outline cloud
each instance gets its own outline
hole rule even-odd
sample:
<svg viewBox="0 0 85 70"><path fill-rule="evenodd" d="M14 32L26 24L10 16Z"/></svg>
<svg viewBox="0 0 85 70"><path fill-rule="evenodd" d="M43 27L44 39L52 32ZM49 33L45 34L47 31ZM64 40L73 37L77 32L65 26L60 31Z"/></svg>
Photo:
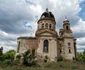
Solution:
<svg viewBox="0 0 85 70"><path fill-rule="evenodd" d="M72 31L73 31L74 36L78 39L77 42L77 47L79 48L83 47L84 49L85 45L84 44L85 40L83 40L85 33L85 23L84 18L82 21L82 17L79 15L82 9L83 11L83 9L80 5L80 3L84 2L84 0L62 0L64 1L58 0L35 0L37 1L31 0L0 0L0 46L3 46L4 48L4 52L5 52L11 49L16 49L17 43L17 37L22 36L34 36L35 34L36 29L37 31L37 22L43 12L45 11L46 7L49 8L49 12L50 11L54 14L56 21L56 29L58 33L59 31L59 29L63 27L62 24L63 26L63 21L66 15L68 19L69 19ZM79 41L82 39L82 42Z"/></svg>
<svg viewBox="0 0 85 70"><path fill-rule="evenodd" d="M85 21L84 21L81 19L79 19L79 22L77 24L72 27L72 29L74 32L74 36L78 38L85 37Z"/></svg>

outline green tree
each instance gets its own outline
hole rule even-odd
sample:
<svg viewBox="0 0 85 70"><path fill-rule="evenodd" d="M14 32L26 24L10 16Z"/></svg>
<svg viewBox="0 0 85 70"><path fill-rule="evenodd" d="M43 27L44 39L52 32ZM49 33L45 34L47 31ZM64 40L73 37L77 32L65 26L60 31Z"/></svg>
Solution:
<svg viewBox="0 0 85 70"><path fill-rule="evenodd" d="M14 59L16 52L15 50L9 50L9 51L3 54L3 57L6 59L14 60Z"/></svg>
<svg viewBox="0 0 85 70"><path fill-rule="evenodd" d="M24 53L23 58L23 64L27 66L31 66L36 64L35 57L35 50L33 49L31 53L30 50L28 50Z"/></svg>
<svg viewBox="0 0 85 70"><path fill-rule="evenodd" d="M82 59L83 57L83 62L85 62L85 50L84 48Z"/></svg>
<svg viewBox="0 0 85 70"><path fill-rule="evenodd" d="M85 48L83 52L84 53L78 53L78 60L82 62L85 62Z"/></svg>
<svg viewBox="0 0 85 70"><path fill-rule="evenodd" d="M2 56L3 52L3 47L1 47L0 50L0 56Z"/></svg>
<svg viewBox="0 0 85 70"><path fill-rule="evenodd" d="M83 61L82 55L83 57L82 53L78 53L78 59L79 61Z"/></svg>

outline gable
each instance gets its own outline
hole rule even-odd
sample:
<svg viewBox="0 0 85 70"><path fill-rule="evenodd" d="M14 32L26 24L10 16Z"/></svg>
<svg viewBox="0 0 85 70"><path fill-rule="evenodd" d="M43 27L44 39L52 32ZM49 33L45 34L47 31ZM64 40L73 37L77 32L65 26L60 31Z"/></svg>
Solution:
<svg viewBox="0 0 85 70"><path fill-rule="evenodd" d="M56 31L48 30L41 30L36 32L36 36L57 36L57 32Z"/></svg>
<svg viewBox="0 0 85 70"><path fill-rule="evenodd" d="M39 35L46 35L50 36L54 35L48 32L44 32L46 33L42 33Z"/></svg>

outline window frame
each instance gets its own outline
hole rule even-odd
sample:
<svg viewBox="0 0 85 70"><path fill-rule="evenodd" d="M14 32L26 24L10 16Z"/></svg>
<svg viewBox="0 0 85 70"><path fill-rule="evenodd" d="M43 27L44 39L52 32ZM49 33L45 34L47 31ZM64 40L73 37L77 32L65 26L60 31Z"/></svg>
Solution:
<svg viewBox="0 0 85 70"><path fill-rule="evenodd" d="M48 23L45 24L46 29L48 29Z"/></svg>
<svg viewBox="0 0 85 70"><path fill-rule="evenodd" d="M43 43L43 52L47 52L48 54L49 45L49 41L48 40L44 40Z"/></svg>

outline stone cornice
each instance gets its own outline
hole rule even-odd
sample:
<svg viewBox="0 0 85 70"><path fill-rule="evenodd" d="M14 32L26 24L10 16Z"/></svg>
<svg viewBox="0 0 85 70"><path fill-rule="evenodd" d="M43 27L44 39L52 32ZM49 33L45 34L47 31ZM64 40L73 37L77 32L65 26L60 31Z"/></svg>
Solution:
<svg viewBox="0 0 85 70"><path fill-rule="evenodd" d="M65 39L66 38L70 39L74 39L74 37L62 37Z"/></svg>
<svg viewBox="0 0 85 70"><path fill-rule="evenodd" d="M37 23L39 23L39 21L46 20L50 20L55 22L54 24L56 24L56 22L55 20L51 18L41 18L43 19L39 19Z"/></svg>
<svg viewBox="0 0 85 70"><path fill-rule="evenodd" d="M57 36L57 32L55 31L51 31L47 29L44 30L36 31L36 34L37 36L43 33L49 33Z"/></svg>

